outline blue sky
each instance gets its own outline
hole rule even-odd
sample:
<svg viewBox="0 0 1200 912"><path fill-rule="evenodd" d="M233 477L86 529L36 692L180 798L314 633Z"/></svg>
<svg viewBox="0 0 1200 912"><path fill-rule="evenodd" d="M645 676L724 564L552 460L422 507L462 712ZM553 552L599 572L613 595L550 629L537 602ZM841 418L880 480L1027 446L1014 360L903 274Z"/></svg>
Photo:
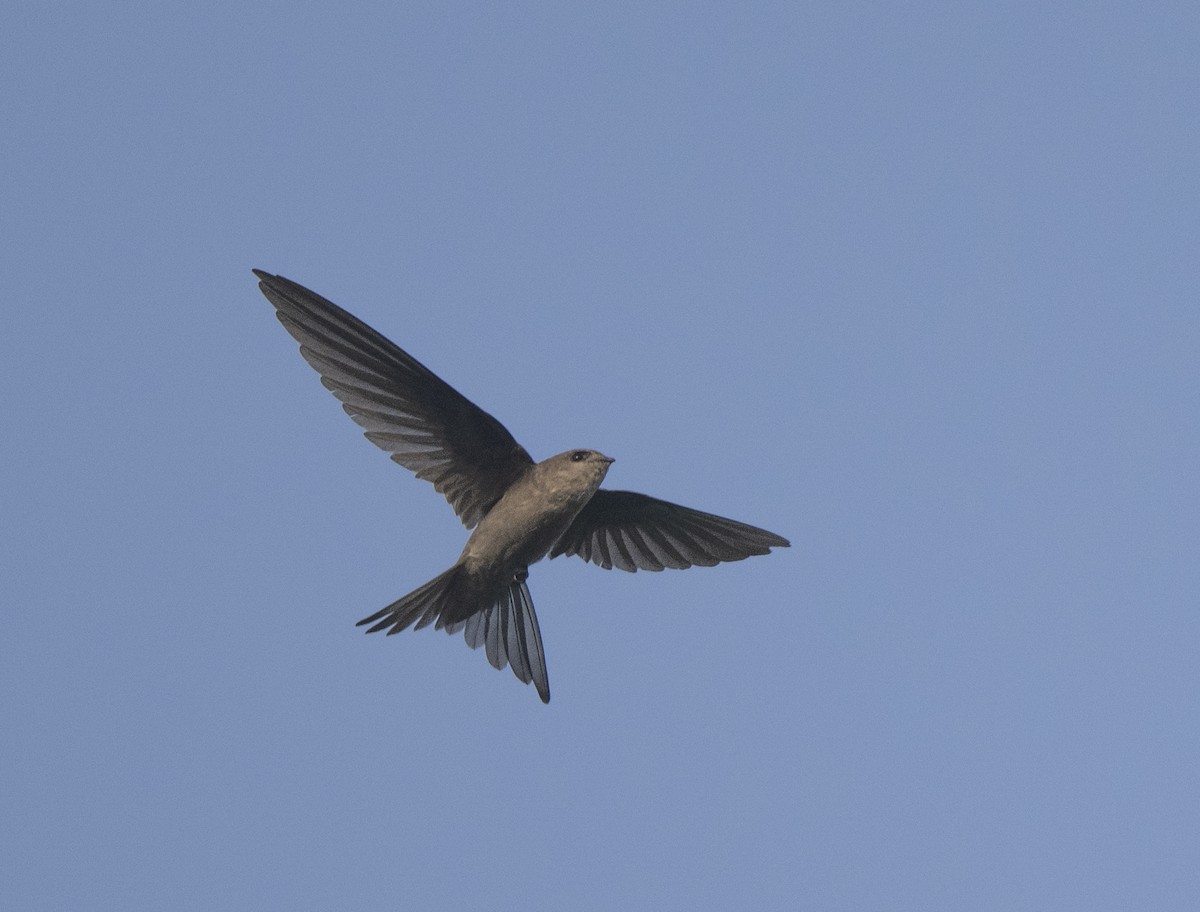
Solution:
<svg viewBox="0 0 1200 912"><path fill-rule="evenodd" d="M1199 890L1200 639L1197 240L1200 223L1200 16L1193 4L364 4L250 4L14 4L0 36L0 275L3 279L0 678L0 904L13 909L1081 909L1192 909ZM301 358L255 287L251 266L299 280L360 315L502 421L536 458L584 445L617 457L608 482L751 522L790 537L793 548L721 568L628 575L561 558L532 569L554 697L549 706L460 642L432 631L367 639L352 623L447 567L466 536L444 500L365 441Z"/></svg>

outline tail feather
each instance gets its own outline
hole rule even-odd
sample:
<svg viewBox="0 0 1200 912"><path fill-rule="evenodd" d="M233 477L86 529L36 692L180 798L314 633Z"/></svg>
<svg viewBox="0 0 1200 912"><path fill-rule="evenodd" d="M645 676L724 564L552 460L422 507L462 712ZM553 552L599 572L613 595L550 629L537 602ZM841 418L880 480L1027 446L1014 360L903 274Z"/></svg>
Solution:
<svg viewBox="0 0 1200 912"><path fill-rule="evenodd" d="M455 566L372 615L358 622L358 626L371 625L366 632L371 633L387 629L388 636L412 626L415 631L437 620L436 627L453 634L463 630L466 643L474 650L483 645L488 662L498 669L510 666L515 676L525 684L534 683L541 700L548 704L550 697L544 652L538 622L526 582L514 580L489 605L461 618L463 607L455 595L461 567ZM457 618L448 622L447 617Z"/></svg>
<svg viewBox="0 0 1200 912"><path fill-rule="evenodd" d="M417 629L428 624L441 612L450 596L460 568L455 566L372 615L359 621L356 626L374 624L365 632L374 633L388 628L388 636L400 632L419 620Z"/></svg>
<svg viewBox="0 0 1200 912"><path fill-rule="evenodd" d="M508 627L507 645L511 663L513 655L521 657L521 671L513 664L514 673L525 683L533 682L543 702L549 703L549 691L544 652L539 626L527 585L523 582L514 582L509 589L509 597L512 603L511 622Z"/></svg>

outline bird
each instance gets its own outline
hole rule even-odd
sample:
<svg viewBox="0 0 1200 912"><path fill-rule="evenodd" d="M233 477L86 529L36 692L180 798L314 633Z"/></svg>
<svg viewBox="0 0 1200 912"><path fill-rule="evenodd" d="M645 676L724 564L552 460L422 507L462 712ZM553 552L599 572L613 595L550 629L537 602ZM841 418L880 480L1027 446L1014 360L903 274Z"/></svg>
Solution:
<svg viewBox="0 0 1200 912"><path fill-rule="evenodd" d="M541 632L527 584L529 566L547 557L575 556L606 569L661 571L740 560L791 544L785 538L757 527L634 492L600 488L614 459L593 449L579 447L536 462L503 425L377 331L322 296L287 278L254 268L260 290L275 309L278 320L300 346L300 353L368 439L443 495L470 533L459 559L445 572L358 622L369 633L419 629L432 624L452 635L461 631L471 649L483 647L489 663L499 670L508 665L521 683L533 683L542 702L549 703L550 691Z"/></svg>

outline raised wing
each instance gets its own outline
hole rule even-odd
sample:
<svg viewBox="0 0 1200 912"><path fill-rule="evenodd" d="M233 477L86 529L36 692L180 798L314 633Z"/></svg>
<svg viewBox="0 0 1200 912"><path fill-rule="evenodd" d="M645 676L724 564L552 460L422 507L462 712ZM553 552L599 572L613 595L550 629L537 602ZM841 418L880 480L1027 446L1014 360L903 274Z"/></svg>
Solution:
<svg viewBox="0 0 1200 912"><path fill-rule="evenodd" d="M254 269L261 291L274 306L282 326L300 343L301 354L320 375L322 383L342 402L344 410L364 429L366 438L391 454L392 459L430 483L444 495L466 527L472 529L521 473L532 464L532 459L500 422L465 398L412 357L357 318L312 291L285 278Z"/></svg>
<svg viewBox="0 0 1200 912"><path fill-rule="evenodd" d="M550 558L563 554L579 556L606 569L617 568L632 572L640 569L659 571L668 568L682 569L694 566L712 566L720 562L741 560L753 555L767 554L772 547L789 547L788 540L760 528L632 492L600 489L583 509L552 549Z"/></svg>

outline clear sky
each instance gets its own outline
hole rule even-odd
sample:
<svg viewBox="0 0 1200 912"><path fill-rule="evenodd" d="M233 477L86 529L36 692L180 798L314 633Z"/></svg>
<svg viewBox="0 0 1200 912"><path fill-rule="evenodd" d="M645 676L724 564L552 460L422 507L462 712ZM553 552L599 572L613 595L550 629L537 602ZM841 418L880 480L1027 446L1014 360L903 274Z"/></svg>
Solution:
<svg viewBox="0 0 1200 912"><path fill-rule="evenodd" d="M1200 891L1200 485L1198 251L1200 229L1200 16L1194 3L285 4L11 3L0 31L0 377L0 602L0 907L23 910L504 909L543 910L1193 910ZM537 459L580 445L617 457L608 482L763 526L791 538L793 548L720 568L628 575L565 558L534 566L530 579L548 654L552 703L441 632L366 638L353 622L442 571L467 535L441 497L366 442L304 362L255 286L251 266L293 277L360 315L502 421Z"/></svg>

